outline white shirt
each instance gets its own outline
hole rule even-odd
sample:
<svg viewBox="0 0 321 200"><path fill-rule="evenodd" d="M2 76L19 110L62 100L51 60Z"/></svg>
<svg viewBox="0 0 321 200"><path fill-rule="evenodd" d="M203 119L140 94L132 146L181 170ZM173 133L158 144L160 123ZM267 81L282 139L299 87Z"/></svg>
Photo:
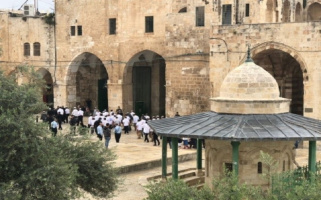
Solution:
<svg viewBox="0 0 321 200"><path fill-rule="evenodd" d="M122 121L124 126L129 126L129 122L128 118L126 118Z"/></svg>
<svg viewBox="0 0 321 200"><path fill-rule="evenodd" d="M73 117L74 116L78 116L78 110L76 109L75 108L72 112Z"/></svg>
<svg viewBox="0 0 321 200"><path fill-rule="evenodd" d="M145 134L149 133L151 128L150 127L147 123L144 123L143 127L143 131Z"/></svg>
<svg viewBox="0 0 321 200"><path fill-rule="evenodd" d="M70 112L69 108L66 108L65 111L66 114L70 114Z"/></svg>
<svg viewBox="0 0 321 200"><path fill-rule="evenodd" d="M137 130L140 131L142 130L143 126L143 125L142 121L140 121L136 123Z"/></svg>
<svg viewBox="0 0 321 200"><path fill-rule="evenodd" d="M133 123L137 123L139 119L140 118L136 115L134 115L133 118Z"/></svg>
<svg viewBox="0 0 321 200"><path fill-rule="evenodd" d="M122 121L123 116L122 118L122 116L118 114L117 117L119 120L120 121Z"/></svg>
<svg viewBox="0 0 321 200"><path fill-rule="evenodd" d="M60 115L64 115L64 110L61 108L60 107L57 111L57 113L62 114Z"/></svg>
<svg viewBox="0 0 321 200"><path fill-rule="evenodd" d="M78 112L78 116L83 116L84 113L85 112L80 109Z"/></svg>

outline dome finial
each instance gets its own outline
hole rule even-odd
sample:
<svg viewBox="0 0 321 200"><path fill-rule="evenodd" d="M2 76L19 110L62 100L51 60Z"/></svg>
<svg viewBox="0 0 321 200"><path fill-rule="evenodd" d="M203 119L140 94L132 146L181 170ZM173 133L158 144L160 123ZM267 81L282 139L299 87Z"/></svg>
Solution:
<svg viewBox="0 0 321 200"><path fill-rule="evenodd" d="M248 46L247 56L247 60L244 62L253 62L252 58L251 57L250 46L252 45L248 44L247 46Z"/></svg>

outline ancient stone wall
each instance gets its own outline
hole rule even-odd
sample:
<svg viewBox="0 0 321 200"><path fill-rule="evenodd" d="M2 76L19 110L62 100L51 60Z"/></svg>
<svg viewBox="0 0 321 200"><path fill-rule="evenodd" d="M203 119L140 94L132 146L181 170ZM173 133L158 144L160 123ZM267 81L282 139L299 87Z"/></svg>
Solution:
<svg viewBox="0 0 321 200"><path fill-rule="evenodd" d="M268 182L262 176L264 168L260 173L258 167L260 161L263 165L263 168L267 166L262 163L264 161L260 159L260 151L269 154L278 163L278 167L277 172L289 171L294 169L294 152L293 148L294 142L292 141L265 141L267 142L259 141L245 141L240 143L239 150L239 180L243 183L249 183L253 185L267 186ZM224 168L232 165L232 146L230 141L206 140L205 143L206 147L205 156L205 181L208 186L212 186L211 185L213 178L218 178L219 176L224 174Z"/></svg>
<svg viewBox="0 0 321 200"><path fill-rule="evenodd" d="M233 69L241 64L245 59L247 49L246 45L250 44L253 58L265 51L265 56L282 55L285 59L285 56L293 58L292 61L282 65L285 70L292 67L292 65L299 65L301 70L302 77L301 81L304 87L303 98L301 101L304 105L303 111L305 116L321 119L320 108L320 101L318 97L321 94L319 84L321 76L320 69L317 65L320 61L320 49L318 45L319 41L319 33L321 29L321 22L313 22L311 23L289 23L242 25L232 26L214 26L211 37L220 39L212 39L210 43L211 52L210 61L210 74L211 82L214 86L212 91L213 97L218 97L221 84L225 76ZM270 62L270 67L278 64L279 60L272 59ZM289 86L292 82L287 82L286 89L290 92ZM276 75L272 73L273 77Z"/></svg>

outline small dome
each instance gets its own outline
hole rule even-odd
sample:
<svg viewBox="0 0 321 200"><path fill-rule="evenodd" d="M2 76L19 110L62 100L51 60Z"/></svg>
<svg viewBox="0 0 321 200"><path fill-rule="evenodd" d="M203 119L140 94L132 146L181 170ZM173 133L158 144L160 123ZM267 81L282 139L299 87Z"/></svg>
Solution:
<svg viewBox="0 0 321 200"><path fill-rule="evenodd" d="M220 92L220 98L227 99L252 100L268 100L279 99L279 90L278 85L274 77L262 68L253 62L245 62L230 72L225 78L222 84Z"/></svg>

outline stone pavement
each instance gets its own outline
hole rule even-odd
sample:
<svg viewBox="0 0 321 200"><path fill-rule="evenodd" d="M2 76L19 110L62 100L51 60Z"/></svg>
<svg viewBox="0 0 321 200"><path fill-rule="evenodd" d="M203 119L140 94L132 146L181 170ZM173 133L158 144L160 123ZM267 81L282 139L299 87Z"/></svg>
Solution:
<svg viewBox="0 0 321 200"><path fill-rule="evenodd" d="M115 197L111 198L113 200L138 200L146 198L147 194L144 187L148 183L147 178L161 174L160 160L161 158L161 146L153 146L153 142L145 143L143 139L138 139L133 129L128 135L122 134L120 139L120 143L116 143L113 134L110 143L110 149L116 153L117 157L115 164L116 167L125 168L124 172L129 171L129 173L122 173L121 176L123 179L123 184L115 194ZM179 149L178 153L182 160L179 163L179 170L182 170L196 167L196 149ZM307 165L308 161L308 142L305 141L303 149L297 149L297 162L301 165ZM63 130L58 132L58 134L66 134L69 130L69 124L63 124ZM321 160L321 145L318 144L317 160ZM99 141L95 134L89 137L89 140L94 141ZM94 200L94 198L87 194L79 200L89 199ZM170 161L171 157L171 150L168 145L168 150L167 155ZM104 139L99 145L104 149ZM168 165L167 171L171 173L171 165ZM204 155L203 158L203 168L204 166ZM203 156L204 154L204 148L203 150Z"/></svg>

